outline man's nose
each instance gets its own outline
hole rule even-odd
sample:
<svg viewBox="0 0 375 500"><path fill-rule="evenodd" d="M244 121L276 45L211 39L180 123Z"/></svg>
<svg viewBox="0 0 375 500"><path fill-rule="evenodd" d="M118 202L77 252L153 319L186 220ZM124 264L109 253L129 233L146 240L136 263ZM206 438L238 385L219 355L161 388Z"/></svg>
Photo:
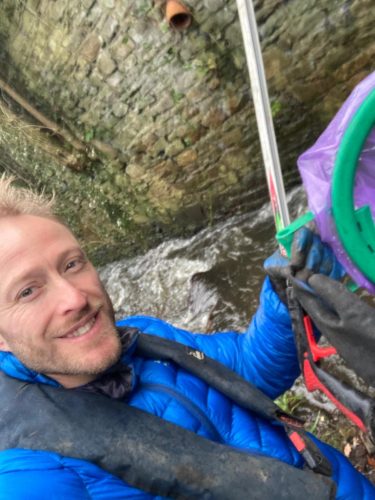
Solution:
<svg viewBox="0 0 375 500"><path fill-rule="evenodd" d="M88 302L87 294L77 286L73 283L67 280L60 276L55 283L57 293L58 297L58 309L61 314L66 314L73 311L77 311L81 310L87 306Z"/></svg>

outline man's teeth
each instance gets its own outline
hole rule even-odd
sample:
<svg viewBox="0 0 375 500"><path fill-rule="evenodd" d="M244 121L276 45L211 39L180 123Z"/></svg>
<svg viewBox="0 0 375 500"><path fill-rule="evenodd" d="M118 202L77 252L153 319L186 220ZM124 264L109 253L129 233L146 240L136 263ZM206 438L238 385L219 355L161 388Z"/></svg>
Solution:
<svg viewBox="0 0 375 500"><path fill-rule="evenodd" d="M91 328L94 324L95 322L95 318L92 319L84 325L73 332L67 335L66 338L77 337L79 337L85 335Z"/></svg>

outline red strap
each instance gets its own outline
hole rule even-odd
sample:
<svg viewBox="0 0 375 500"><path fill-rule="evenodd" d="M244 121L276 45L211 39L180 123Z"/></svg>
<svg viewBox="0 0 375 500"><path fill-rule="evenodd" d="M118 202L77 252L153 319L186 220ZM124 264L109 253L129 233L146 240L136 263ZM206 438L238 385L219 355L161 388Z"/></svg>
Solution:
<svg viewBox="0 0 375 500"><path fill-rule="evenodd" d="M318 361L318 360L332 355L337 354L337 350L333 346L327 347L320 347L316 342L315 337L313 331L312 322L309 316L305 315L303 319L305 329L310 350L314 362Z"/></svg>
<svg viewBox="0 0 375 500"><path fill-rule="evenodd" d="M309 360L305 358L303 365L304 376L307 389L310 391L319 390L323 392L335 405L335 406L364 432L367 432L367 429L364 423L356 414L351 411L340 402L322 383L318 378L312 368Z"/></svg>
<svg viewBox="0 0 375 500"><path fill-rule="evenodd" d="M289 436L290 439L297 450L297 451L301 453L306 447L306 443L304 441L298 433L294 431L295 432L290 433Z"/></svg>

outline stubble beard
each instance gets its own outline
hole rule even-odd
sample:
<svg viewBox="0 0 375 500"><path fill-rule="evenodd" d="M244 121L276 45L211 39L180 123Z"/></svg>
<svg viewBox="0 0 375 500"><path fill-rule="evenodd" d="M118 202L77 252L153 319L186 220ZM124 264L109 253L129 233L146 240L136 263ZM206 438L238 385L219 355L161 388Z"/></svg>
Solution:
<svg viewBox="0 0 375 500"><path fill-rule="evenodd" d="M71 375L75 376L80 375L91 376L95 376L100 374L113 365L119 360L122 350L119 335L114 325L112 328L105 329L98 338L96 343L100 349L100 344L104 342L104 346L100 357L94 360L90 360L90 353L75 357L66 356L67 359L61 359L61 368L55 363L48 372L45 370L43 373L49 373L53 379L53 375Z"/></svg>
<svg viewBox="0 0 375 500"><path fill-rule="evenodd" d="M39 373L45 374L52 378L59 375L76 376L95 376L100 374L118 361L121 355L121 342L117 331L114 324L105 328L87 354L78 352L74 355L61 353L59 349L50 349L47 351L36 346L32 347L23 345L19 345L12 352L24 365L30 369ZM99 348L103 343L103 350L100 356L96 356L94 360L90 359L91 350L94 348L95 353Z"/></svg>

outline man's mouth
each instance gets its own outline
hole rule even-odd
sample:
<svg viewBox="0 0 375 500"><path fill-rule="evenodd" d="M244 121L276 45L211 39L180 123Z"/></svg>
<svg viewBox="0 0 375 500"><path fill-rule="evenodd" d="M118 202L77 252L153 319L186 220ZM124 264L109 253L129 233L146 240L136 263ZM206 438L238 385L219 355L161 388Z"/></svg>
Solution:
<svg viewBox="0 0 375 500"><path fill-rule="evenodd" d="M91 317L85 321L80 323L76 328L70 330L65 334L58 338L63 338L67 339L72 338L78 338L83 336L87 334L92 329L96 322L98 314L98 310L94 315L91 315Z"/></svg>
<svg viewBox="0 0 375 500"><path fill-rule="evenodd" d="M95 321L96 318L94 317L85 324L72 332L63 337L66 338L80 337L86 334L91 328L94 325Z"/></svg>

